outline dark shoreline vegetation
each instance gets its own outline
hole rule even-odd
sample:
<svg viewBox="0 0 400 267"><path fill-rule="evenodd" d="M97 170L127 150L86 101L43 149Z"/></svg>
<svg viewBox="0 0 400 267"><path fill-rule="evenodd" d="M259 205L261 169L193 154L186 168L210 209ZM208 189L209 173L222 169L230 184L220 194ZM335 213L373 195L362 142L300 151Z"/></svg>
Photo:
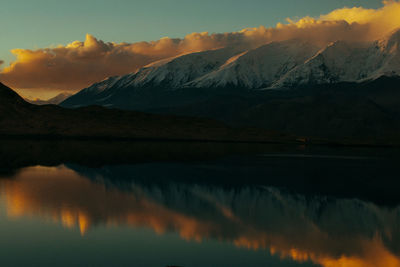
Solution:
<svg viewBox="0 0 400 267"><path fill-rule="evenodd" d="M249 185L275 187L291 192L312 196L329 196L343 198L357 198L384 205L397 204L400 200L397 188L399 187L398 174L400 170L398 164L399 154L396 148L337 147L266 144L198 142L141 142L119 141L97 141L55 140L42 141L9 139L0 141L0 158L4 159L0 164L0 173L3 178L11 177L22 168L33 166L59 166L64 164L91 172L100 169L117 168L125 166L144 166L145 170L140 176L135 173L123 173L106 182L115 185L133 182L149 186L156 184L167 186L171 183L209 185L215 185L226 188L238 188ZM165 173L173 173L166 179Z"/></svg>

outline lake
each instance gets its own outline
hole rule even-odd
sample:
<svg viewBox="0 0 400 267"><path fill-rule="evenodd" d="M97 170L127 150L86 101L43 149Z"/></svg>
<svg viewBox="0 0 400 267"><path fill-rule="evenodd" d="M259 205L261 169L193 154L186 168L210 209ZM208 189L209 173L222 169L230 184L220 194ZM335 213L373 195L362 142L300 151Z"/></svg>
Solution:
<svg viewBox="0 0 400 267"><path fill-rule="evenodd" d="M400 181L399 150L387 148L326 147L256 144L145 142L101 142L1 140L0 145L0 266L283 266L400 266Z"/></svg>

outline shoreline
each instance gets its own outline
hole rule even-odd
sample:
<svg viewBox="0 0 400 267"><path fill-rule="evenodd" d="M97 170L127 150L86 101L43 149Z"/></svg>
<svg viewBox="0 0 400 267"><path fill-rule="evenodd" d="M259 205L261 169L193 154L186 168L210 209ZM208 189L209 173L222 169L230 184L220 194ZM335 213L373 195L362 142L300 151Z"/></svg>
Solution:
<svg viewBox="0 0 400 267"><path fill-rule="evenodd" d="M75 136L70 136L50 134L28 134L24 135L18 134L0 134L0 140L16 140L39 141L82 141L84 142L99 141L132 142L152 142L167 143L171 142L184 143L209 143L254 144L289 145L319 146L330 147L354 147L377 148L393 148L400 147L400 143L370 143L346 141L341 142L333 140L315 139L307 138L307 141L300 141L301 138L289 139L275 140L227 139L209 139L205 138L201 139L197 138L189 138L185 139L181 138L162 138L140 137L127 137L105 136L87 136L83 135Z"/></svg>

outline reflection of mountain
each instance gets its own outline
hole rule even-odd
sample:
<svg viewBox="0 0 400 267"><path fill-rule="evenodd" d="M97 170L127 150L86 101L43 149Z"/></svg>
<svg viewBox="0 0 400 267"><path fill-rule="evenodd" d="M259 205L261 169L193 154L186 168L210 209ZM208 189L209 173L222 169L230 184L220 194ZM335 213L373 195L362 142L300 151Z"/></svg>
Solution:
<svg viewBox="0 0 400 267"><path fill-rule="evenodd" d="M0 175L4 177L12 177L18 169L34 165L57 166L65 163L83 176L96 180L100 177L102 182L114 184L135 182L145 184L152 183L163 184L171 181L189 184L212 184L222 186L265 185L283 188L308 195L329 195L337 197L352 197L385 204L397 204L400 199L398 174L400 170L398 163L398 153L396 149L348 148L305 146L215 143L163 142L138 142L36 141L6 140L0 143Z"/></svg>
<svg viewBox="0 0 400 267"><path fill-rule="evenodd" d="M225 187L238 187L252 185L272 186L307 195L326 195L343 198L354 197L371 201L382 204L397 204L400 200L397 190L399 186L398 175L399 168L393 159L383 158L355 157L321 155L289 154L276 154L256 155L244 157L223 157L209 161L205 160L198 162L150 162L143 164L119 166L106 166L96 169L68 164L68 167L91 180L122 187L133 182L145 185L152 184L165 185L172 181L185 184L214 185Z"/></svg>
<svg viewBox="0 0 400 267"><path fill-rule="evenodd" d="M299 195L285 193L273 188L255 187L238 187L234 189L214 186L173 183L143 186L132 182L120 189L113 187L106 187L100 183L93 183L69 169L62 166L54 168L38 167L22 169L12 179L0 180L1 195L6 202L8 215L13 217L28 216L40 217L57 221L68 227L79 227L83 234L98 224L111 225L126 225L134 227L148 227L161 234L167 231L178 232L182 238L189 240L217 239L250 249L265 249L284 257L290 257L297 261L309 260L323 266L400 266L400 232L398 226L400 222L400 207L387 208L353 199L338 199L322 197L306 197Z"/></svg>

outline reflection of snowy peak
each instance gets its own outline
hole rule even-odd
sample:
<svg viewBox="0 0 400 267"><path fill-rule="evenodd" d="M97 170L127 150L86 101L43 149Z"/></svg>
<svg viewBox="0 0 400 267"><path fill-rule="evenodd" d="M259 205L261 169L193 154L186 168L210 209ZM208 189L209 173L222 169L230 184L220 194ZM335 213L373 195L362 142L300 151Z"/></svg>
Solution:
<svg viewBox="0 0 400 267"><path fill-rule="evenodd" d="M347 82L358 82L370 79L375 79L384 75L389 76L400 75L400 30L385 38L374 42L354 43L339 41L330 44L325 47L319 47L300 40L293 40L270 43L251 50L243 50L231 48L225 48L183 55L155 62L144 67L134 73L122 76L109 78L84 89L77 94L64 101L61 105L73 107L92 104L115 106L115 101L124 102L131 101L133 95L143 92L155 95L161 92L167 92L179 89L195 88L208 89L230 89L234 88L251 89L294 87L299 85ZM128 102L122 106L129 106Z"/></svg>

